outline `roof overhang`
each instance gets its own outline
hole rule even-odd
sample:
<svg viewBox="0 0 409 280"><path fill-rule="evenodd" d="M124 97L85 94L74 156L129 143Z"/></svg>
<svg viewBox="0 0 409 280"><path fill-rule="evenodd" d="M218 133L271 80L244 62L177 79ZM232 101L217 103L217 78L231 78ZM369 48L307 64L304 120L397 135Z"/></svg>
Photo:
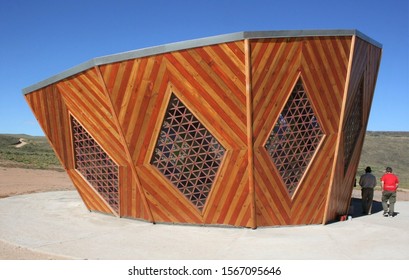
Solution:
<svg viewBox="0 0 409 280"><path fill-rule="evenodd" d="M383 48L381 44L355 29L349 30L294 30L272 31L263 31L241 32L234 33L184 41L146 48L95 58L71 68L33 85L27 87L22 90L23 94L27 94L74 75L82 72L96 66L118 62L133 59L161 54L181 50L194 48L249 39L257 39L290 38L302 37L333 36L356 36L380 48Z"/></svg>

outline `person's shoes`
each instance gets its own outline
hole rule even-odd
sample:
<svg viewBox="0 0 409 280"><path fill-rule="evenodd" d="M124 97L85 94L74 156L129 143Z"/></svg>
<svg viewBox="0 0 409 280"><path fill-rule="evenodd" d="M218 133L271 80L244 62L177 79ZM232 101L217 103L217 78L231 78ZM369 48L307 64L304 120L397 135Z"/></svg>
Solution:
<svg viewBox="0 0 409 280"><path fill-rule="evenodd" d="M384 217L388 217L389 216L387 212L384 212L383 215Z"/></svg>
<svg viewBox="0 0 409 280"><path fill-rule="evenodd" d="M394 217L394 213L389 213L389 217L392 217L390 218Z"/></svg>

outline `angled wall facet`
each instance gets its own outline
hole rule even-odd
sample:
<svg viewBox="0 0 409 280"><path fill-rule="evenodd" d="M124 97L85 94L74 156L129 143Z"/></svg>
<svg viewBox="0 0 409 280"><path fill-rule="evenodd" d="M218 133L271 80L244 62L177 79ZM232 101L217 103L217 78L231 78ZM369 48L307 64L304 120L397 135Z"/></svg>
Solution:
<svg viewBox="0 0 409 280"><path fill-rule="evenodd" d="M340 136L338 140L338 149L334 165L333 176L327 202L327 214L324 220L329 221L348 211L349 204L344 201L350 201L353 186L363 144L375 87L377 74L379 69L382 49L371 44L358 37L353 37L353 44L349 61L349 75L345 89L344 105L341 111L342 115L340 127ZM350 148L347 140L348 136L346 134L351 130L350 126L351 116L356 114L356 100L362 97L362 113L360 117L362 121L362 125L361 129L355 129L354 138L355 145Z"/></svg>
<svg viewBox="0 0 409 280"><path fill-rule="evenodd" d="M294 194L323 136L323 134L307 94L303 86L302 79L299 79L292 91L272 130L268 139L264 146L268 152L282 178L285 185L290 196Z"/></svg>
<svg viewBox="0 0 409 280"><path fill-rule="evenodd" d="M201 224L219 224L254 228L259 226L325 223L348 211L353 183L363 142L381 56L381 46L358 31L311 31L281 33L269 32L256 33L246 32L138 51L93 60L93 65L88 64L64 73L24 90L26 99L56 153L89 210L154 222ZM80 131L90 142L79 149L76 132ZM71 129L74 119L81 127L76 130ZM95 155L82 158L78 153L90 153ZM104 166L103 161L109 157L110 161Z"/></svg>
<svg viewBox="0 0 409 280"><path fill-rule="evenodd" d="M94 189L105 201L114 212L118 214L119 212L119 167L111 158L100 146L78 121L73 117L71 117L71 121L75 163L75 168Z"/></svg>

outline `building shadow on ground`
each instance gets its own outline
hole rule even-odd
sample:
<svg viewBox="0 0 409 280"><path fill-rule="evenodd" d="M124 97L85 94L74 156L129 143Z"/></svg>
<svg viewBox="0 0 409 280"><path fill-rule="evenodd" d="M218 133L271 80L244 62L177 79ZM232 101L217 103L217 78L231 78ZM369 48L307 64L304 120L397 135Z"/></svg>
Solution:
<svg viewBox="0 0 409 280"><path fill-rule="evenodd" d="M364 216L366 216L366 214L363 214L362 205L362 199L356 198L352 198L350 208L349 215L353 217L351 218L356 218ZM379 201L374 200L372 204L372 208L371 213L372 215L377 213L383 211L382 205L383 204Z"/></svg>

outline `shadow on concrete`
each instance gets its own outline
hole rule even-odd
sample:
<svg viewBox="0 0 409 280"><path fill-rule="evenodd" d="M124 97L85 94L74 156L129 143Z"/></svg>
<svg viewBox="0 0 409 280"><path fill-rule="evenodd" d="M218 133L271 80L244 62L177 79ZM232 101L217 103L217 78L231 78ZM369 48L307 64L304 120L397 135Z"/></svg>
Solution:
<svg viewBox="0 0 409 280"><path fill-rule="evenodd" d="M352 198L351 201L350 212L350 216L351 214L352 218L356 218L364 216L366 216L366 214L363 214L362 205L362 199L356 198ZM379 201L374 200L372 204L372 208L371 213L372 215L377 213L383 211L382 205L383 204Z"/></svg>

